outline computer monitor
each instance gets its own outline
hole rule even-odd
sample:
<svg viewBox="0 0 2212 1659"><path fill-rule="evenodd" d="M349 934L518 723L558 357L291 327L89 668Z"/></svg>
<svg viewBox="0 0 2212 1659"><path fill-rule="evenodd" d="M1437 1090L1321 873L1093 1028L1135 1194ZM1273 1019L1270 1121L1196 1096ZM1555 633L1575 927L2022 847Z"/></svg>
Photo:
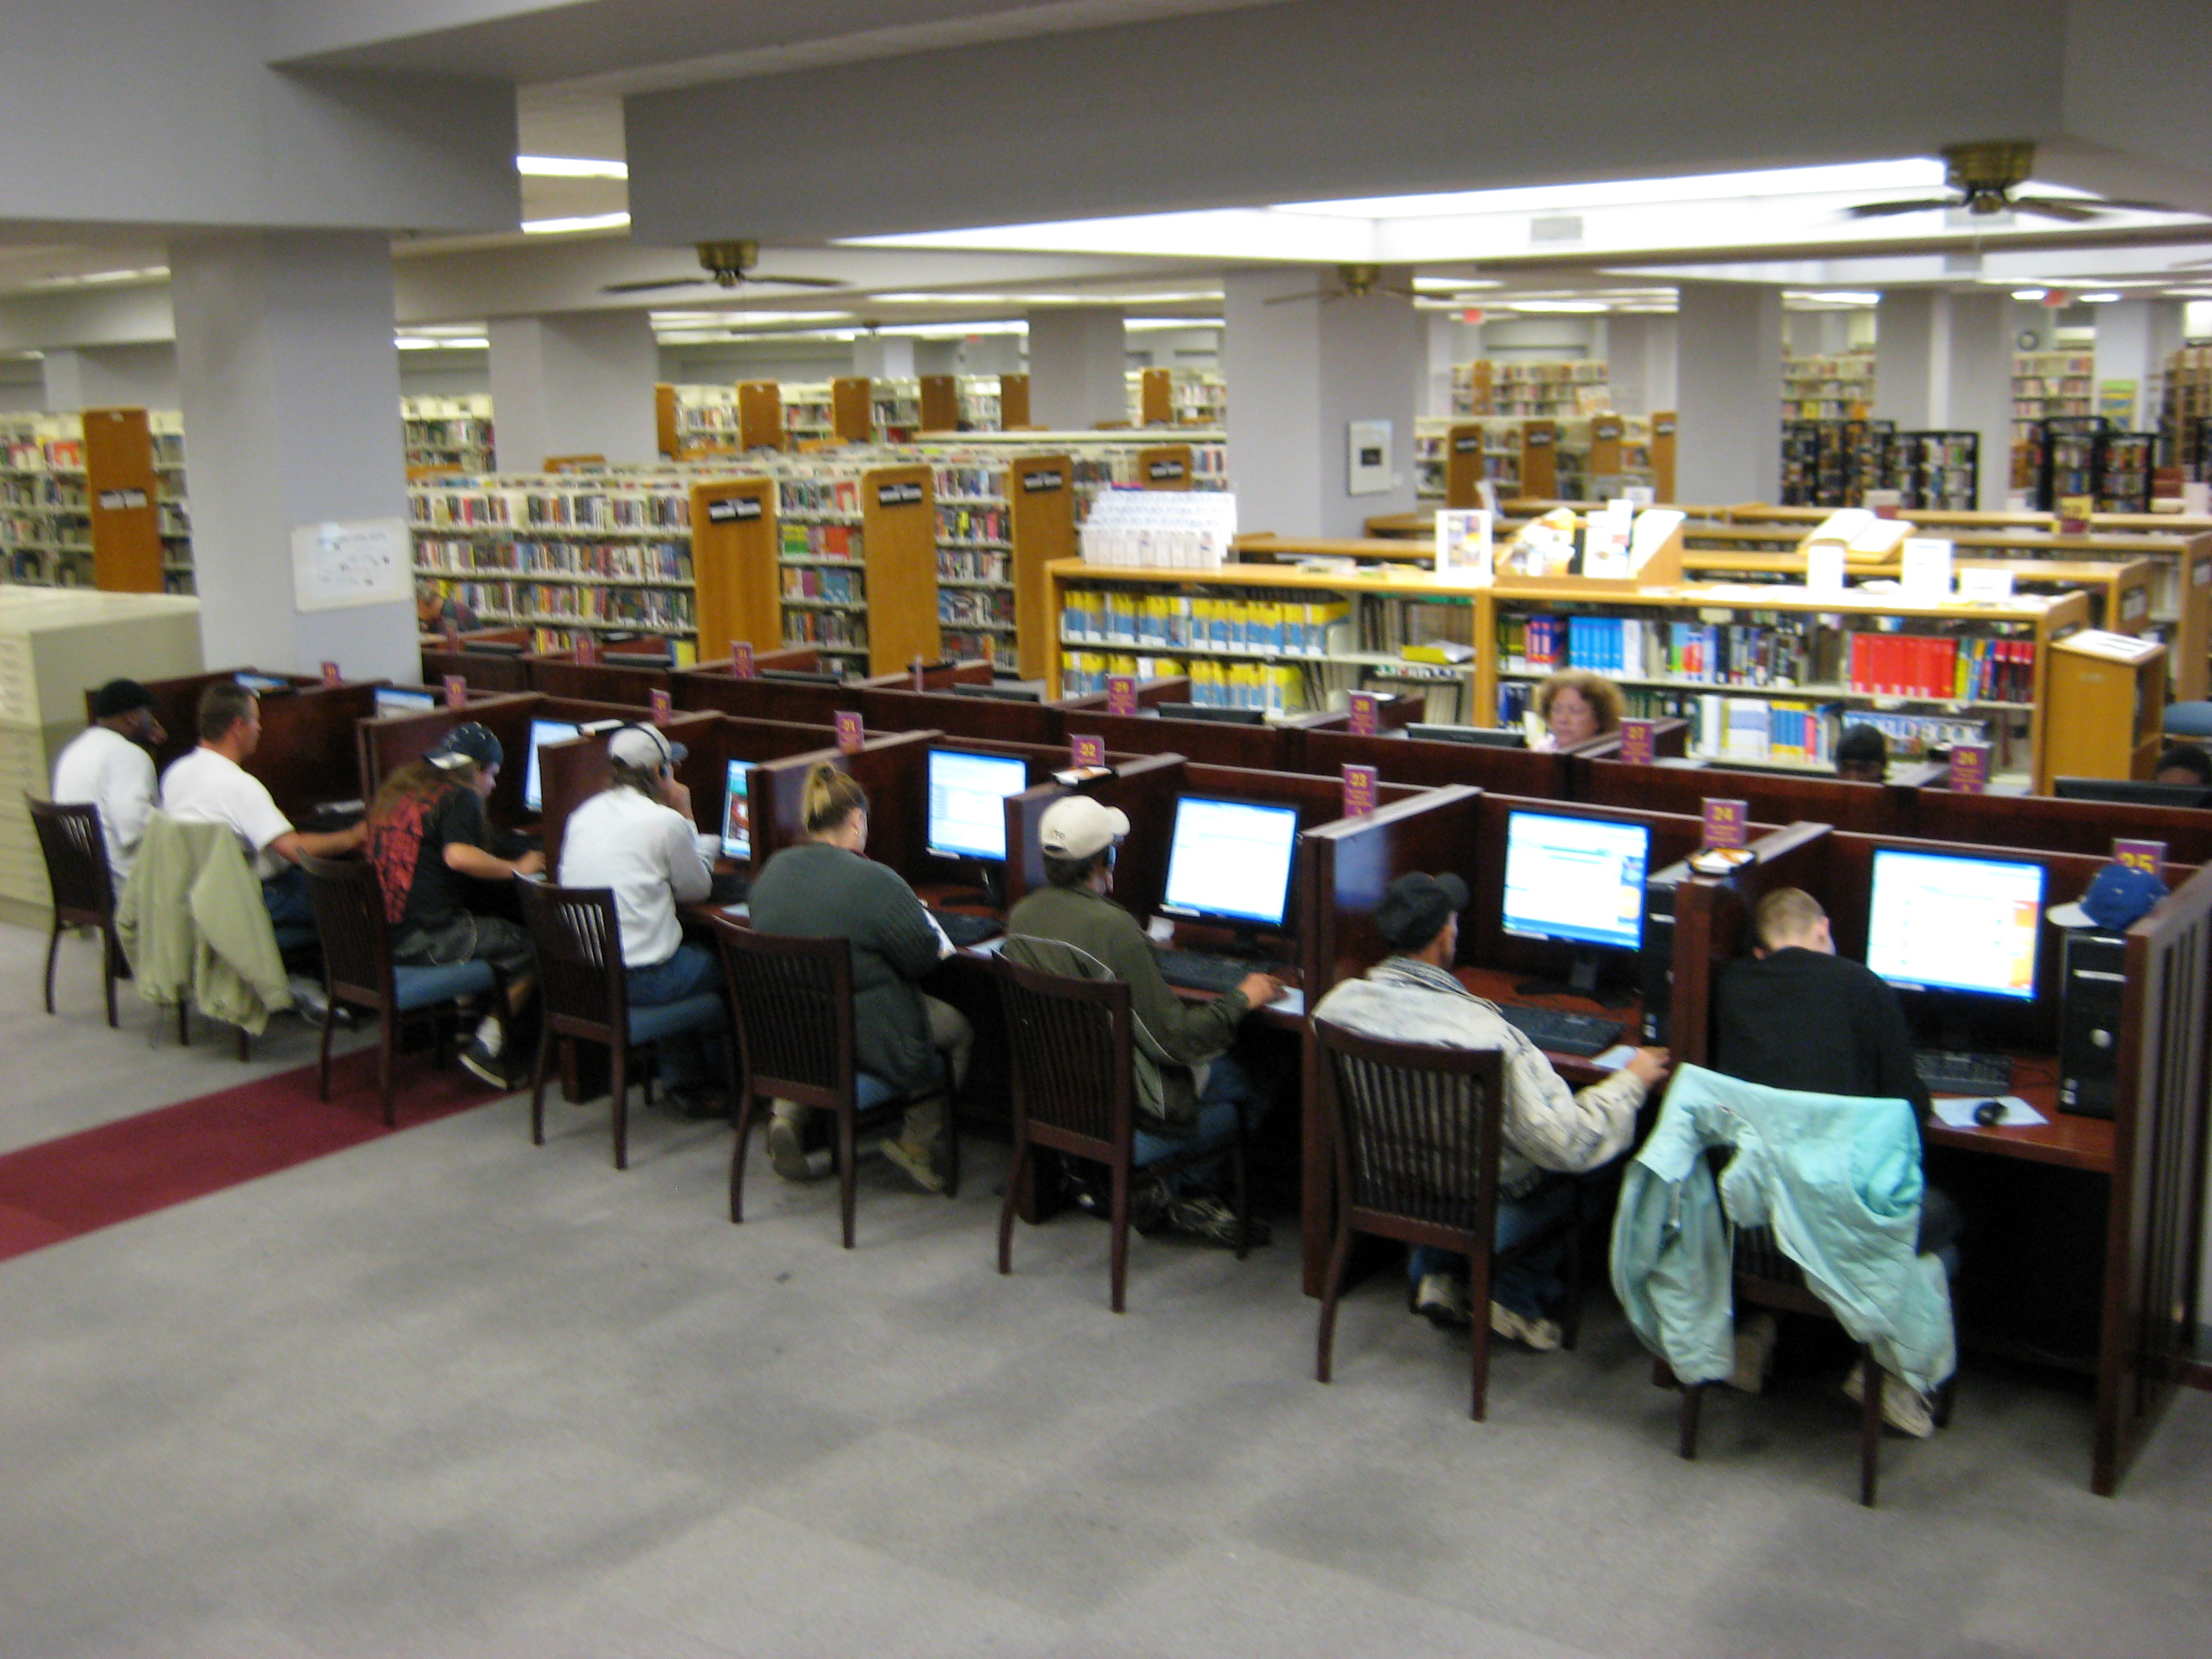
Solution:
<svg viewBox="0 0 2212 1659"><path fill-rule="evenodd" d="M374 690L374 703L378 717L421 713L434 709L440 703L439 695L430 690L381 685Z"/></svg>
<svg viewBox="0 0 2212 1659"><path fill-rule="evenodd" d="M534 814L543 811L540 758L542 746L574 739L582 734L578 725L572 722L533 718L530 724L523 801L525 811Z"/></svg>
<svg viewBox="0 0 2212 1659"><path fill-rule="evenodd" d="M1028 787L1027 765L1020 757L933 747L927 753L927 849L932 856L1003 864L1006 855L1004 799Z"/></svg>
<svg viewBox="0 0 2212 1659"><path fill-rule="evenodd" d="M1285 921L1299 827L1296 807L1185 795L1177 800L1162 910L1170 915L1224 921L1245 932L1282 929Z"/></svg>
<svg viewBox="0 0 2212 1659"><path fill-rule="evenodd" d="M519 657L530 648L526 642L511 641L471 640L464 637L459 644L464 653L506 657Z"/></svg>
<svg viewBox="0 0 2212 1659"><path fill-rule="evenodd" d="M2160 805L2198 808L2212 807L2212 787L2192 783L2161 783L2150 781L2069 777L2055 778L2051 793L2059 799L2142 805Z"/></svg>
<svg viewBox="0 0 2212 1659"><path fill-rule="evenodd" d="M1034 703L1042 702L1042 693L1035 689L1025 686L957 683L950 688L954 695L984 699Z"/></svg>
<svg viewBox="0 0 2212 1659"><path fill-rule="evenodd" d="M721 835L722 855L738 863L751 861L749 785L752 770L751 763L733 758L726 763Z"/></svg>
<svg viewBox="0 0 2212 1659"><path fill-rule="evenodd" d="M1650 830L1641 823L1527 811L1509 812L1501 923L1507 934L1544 939L1589 950L1638 951L1643 944L1645 878L1650 862ZM1596 957L1589 955L1577 961L1571 988L1595 984Z"/></svg>
<svg viewBox="0 0 2212 1659"><path fill-rule="evenodd" d="M1520 727L1486 728L1449 724L1415 723L1405 727L1408 738L1507 748L1527 748L1527 733Z"/></svg>
<svg viewBox="0 0 2212 1659"><path fill-rule="evenodd" d="M842 683L838 674L828 671L777 668L761 668L757 671L758 678L787 683L836 685Z"/></svg>
<svg viewBox="0 0 2212 1659"><path fill-rule="evenodd" d="M235 684L264 696L289 692L294 689L291 681L283 678L249 672L240 672L234 676Z"/></svg>
<svg viewBox="0 0 2212 1659"><path fill-rule="evenodd" d="M1952 992L2021 1001L2033 1000L2046 872L2040 863L1883 848L1874 853L1866 965L1885 980L1903 989Z"/></svg>
<svg viewBox="0 0 2212 1659"><path fill-rule="evenodd" d="M1258 708L1182 702L1163 702L1155 706L1161 719L1211 721L1217 723L1255 726L1265 725L1265 711Z"/></svg>

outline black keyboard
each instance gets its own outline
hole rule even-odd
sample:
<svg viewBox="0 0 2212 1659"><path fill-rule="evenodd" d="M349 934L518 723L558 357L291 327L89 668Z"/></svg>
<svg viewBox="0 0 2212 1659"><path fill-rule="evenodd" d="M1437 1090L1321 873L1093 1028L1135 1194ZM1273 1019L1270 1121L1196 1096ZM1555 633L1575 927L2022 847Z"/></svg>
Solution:
<svg viewBox="0 0 2212 1659"><path fill-rule="evenodd" d="M1200 952L1164 949L1155 953L1164 977L1171 987L1224 994L1236 988L1246 975L1259 969L1259 965L1243 959Z"/></svg>
<svg viewBox="0 0 2212 1659"><path fill-rule="evenodd" d="M1615 1045L1623 1030L1621 1024L1601 1017L1521 1004L1497 1004L1500 1015L1540 1048L1548 1052L1581 1057L1592 1057Z"/></svg>
<svg viewBox="0 0 2212 1659"><path fill-rule="evenodd" d="M2010 1090L2012 1070L2010 1059L2002 1054L1973 1052L1923 1050L1914 1052L1914 1066L1917 1074L1931 1093L1968 1095L2002 1095Z"/></svg>
<svg viewBox="0 0 2212 1659"><path fill-rule="evenodd" d="M991 916L934 910L933 916L955 947L970 947L993 938L1003 931L1003 922Z"/></svg>
<svg viewBox="0 0 2212 1659"><path fill-rule="evenodd" d="M710 887L708 902L715 906L725 906L745 902L749 892L749 878L744 872L710 872Z"/></svg>

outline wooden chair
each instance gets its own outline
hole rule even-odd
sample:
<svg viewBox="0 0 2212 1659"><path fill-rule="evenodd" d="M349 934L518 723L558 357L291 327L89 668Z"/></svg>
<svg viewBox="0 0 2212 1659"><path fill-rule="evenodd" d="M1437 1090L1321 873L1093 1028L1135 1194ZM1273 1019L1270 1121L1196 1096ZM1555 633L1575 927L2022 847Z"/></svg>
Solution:
<svg viewBox="0 0 2212 1659"><path fill-rule="evenodd" d="M1570 1294L1561 1329L1564 1346L1575 1346L1583 1288L1580 1205L1571 1218L1540 1229L1504 1252L1494 1249L1503 1141L1503 1060L1498 1050L1456 1048L1364 1037L1322 1019L1310 1026L1322 1062L1316 1067L1321 1105L1336 1152L1336 1227L1323 1290L1316 1358L1316 1380L1330 1382L1337 1310L1352 1237L1365 1233L1465 1254L1469 1262L1473 1319L1471 1418L1485 1419L1491 1332L1488 1312L1493 1270L1566 1234Z"/></svg>
<svg viewBox="0 0 2212 1659"><path fill-rule="evenodd" d="M1783 1312L1804 1314L1834 1322L1837 1317L1805 1282L1802 1271L1783 1251L1767 1228L1733 1229L1732 1284L1735 1304L1740 1308L1747 1304ZM1876 1502L1884 1388L1889 1380L1875 1361L1869 1344L1859 1346L1860 1374L1864 1382L1860 1416L1860 1503L1871 1508ZM1683 1384L1679 1426L1680 1457L1695 1459L1702 1397L1709 1383ZM1948 1381L1937 1395L1934 1414L1939 1425L1948 1420L1953 1395L1953 1386ZM1656 1367L1655 1380L1663 1386L1675 1384L1672 1373L1661 1360Z"/></svg>
<svg viewBox="0 0 2212 1659"><path fill-rule="evenodd" d="M732 924L715 927L740 1038L740 1093L730 1180L730 1219L741 1223L743 1177L755 1109L760 1101L781 1099L834 1117L843 1248L855 1248L855 1137L859 1128L888 1123L921 1097L858 1068L855 1056L850 943L842 938L807 939L765 933ZM945 1196L957 1196L958 1141L949 1079L945 1088Z"/></svg>
<svg viewBox="0 0 2212 1659"><path fill-rule="evenodd" d="M720 990L704 992L673 1003L632 1009L629 1005L619 927L611 889L568 889L525 881L515 884L525 922L532 935L537 955L541 1019L532 1079L532 1137L533 1145L544 1145L544 1091L548 1060L556 1038L586 1041L606 1047L611 1062L615 1168L627 1169L627 1079L631 1054L666 1037L691 1031L728 1029L727 1008Z"/></svg>
<svg viewBox="0 0 2212 1659"><path fill-rule="evenodd" d="M364 859L330 859L301 855L321 941L325 991L333 1012L341 1003L374 1011L379 1024L378 1079L384 1121L388 1127L396 1125L392 1071L397 1037L403 1024L431 1022L458 1016L457 999L502 989L489 963L476 959L445 966L398 966L392 961L380 878L374 866ZM323 1023L319 1056L319 1098L329 1099L331 1034L337 1022L333 1017ZM438 1047L441 1061L447 1047L441 1034Z"/></svg>
<svg viewBox="0 0 2212 1659"><path fill-rule="evenodd" d="M1014 1157L999 1228L999 1272L1010 1274L1012 1227L1024 1172L1038 1147L1105 1164L1110 1175L1110 1307L1116 1314L1125 1311L1130 1195L1134 1170L1133 1037L1128 985L1119 981L1094 981L1051 975L1006 960L995 959L1011 1054ZM1249 1212L1246 1176L1246 1123L1241 1102L1231 1140L1239 1260L1249 1253ZM1142 1165L1148 1172L1164 1173L1222 1150L1214 1141Z"/></svg>
<svg viewBox="0 0 2212 1659"><path fill-rule="evenodd" d="M122 957L114 927L116 890L97 806L92 804L61 805L25 796L44 857L52 892L53 916L45 974L45 1006L50 1016L55 1012L54 975L58 942L65 927L96 927L100 933L102 975L108 1025L118 1029L116 988Z"/></svg>

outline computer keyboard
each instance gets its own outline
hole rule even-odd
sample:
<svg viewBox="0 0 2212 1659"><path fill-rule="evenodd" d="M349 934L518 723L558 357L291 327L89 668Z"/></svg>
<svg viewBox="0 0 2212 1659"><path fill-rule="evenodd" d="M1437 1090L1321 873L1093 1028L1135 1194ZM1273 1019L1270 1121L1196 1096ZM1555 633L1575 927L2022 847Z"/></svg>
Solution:
<svg viewBox="0 0 2212 1659"><path fill-rule="evenodd" d="M1250 973L1262 970L1261 965L1239 958L1178 950L1163 950L1156 952L1164 978L1173 987L1224 994L1234 989Z"/></svg>
<svg viewBox="0 0 2212 1659"><path fill-rule="evenodd" d="M1931 1093L1972 1095L1999 1095L2009 1091L2013 1067L2008 1058L2001 1054L1974 1052L1922 1049L1914 1051L1914 1070Z"/></svg>
<svg viewBox="0 0 2212 1659"><path fill-rule="evenodd" d="M1003 922L991 916L946 911L933 911L933 916L955 947L969 947L981 943L1003 931Z"/></svg>
<svg viewBox="0 0 2212 1659"><path fill-rule="evenodd" d="M746 900L749 891L749 878L744 872L715 872L710 873L710 887L708 902L717 906L733 904Z"/></svg>
<svg viewBox="0 0 2212 1659"><path fill-rule="evenodd" d="M1497 1005L1501 1016L1540 1048L1548 1052L1581 1057L1595 1056L1615 1044L1624 1029L1620 1024L1601 1017L1526 1005L1508 1003Z"/></svg>

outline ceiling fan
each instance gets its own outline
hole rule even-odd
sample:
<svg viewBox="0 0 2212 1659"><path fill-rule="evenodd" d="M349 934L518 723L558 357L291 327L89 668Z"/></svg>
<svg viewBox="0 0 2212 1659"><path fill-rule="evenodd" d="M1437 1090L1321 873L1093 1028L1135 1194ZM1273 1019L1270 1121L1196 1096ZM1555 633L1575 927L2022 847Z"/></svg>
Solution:
<svg viewBox="0 0 2212 1659"><path fill-rule="evenodd" d="M1854 218L1887 216L1912 212L1961 210L1978 216L2021 211L2070 222L2086 222L2112 211L2179 212L2166 204L2116 198L2085 199L2012 194L2032 176L2036 147L2028 142L2006 141L1946 146L1941 153L1947 165L1947 185L1958 194L1948 197L1859 204L1845 210Z"/></svg>
<svg viewBox="0 0 2212 1659"><path fill-rule="evenodd" d="M1341 264L1335 268L1339 286L1271 298L1263 302L1271 306L1315 299L1325 304L1341 298L1361 299L1375 294L1389 294L1412 299L1414 292L1410 287L1395 287L1382 283L1382 267L1376 264Z"/></svg>
<svg viewBox="0 0 2212 1659"><path fill-rule="evenodd" d="M704 241L696 246L699 264L708 276L615 283L602 287L602 293L627 293L679 287L712 285L731 289L747 283L766 283L787 286L835 288L847 285L839 279L805 276L772 276L755 273L751 268L759 260L759 243L750 240Z"/></svg>

